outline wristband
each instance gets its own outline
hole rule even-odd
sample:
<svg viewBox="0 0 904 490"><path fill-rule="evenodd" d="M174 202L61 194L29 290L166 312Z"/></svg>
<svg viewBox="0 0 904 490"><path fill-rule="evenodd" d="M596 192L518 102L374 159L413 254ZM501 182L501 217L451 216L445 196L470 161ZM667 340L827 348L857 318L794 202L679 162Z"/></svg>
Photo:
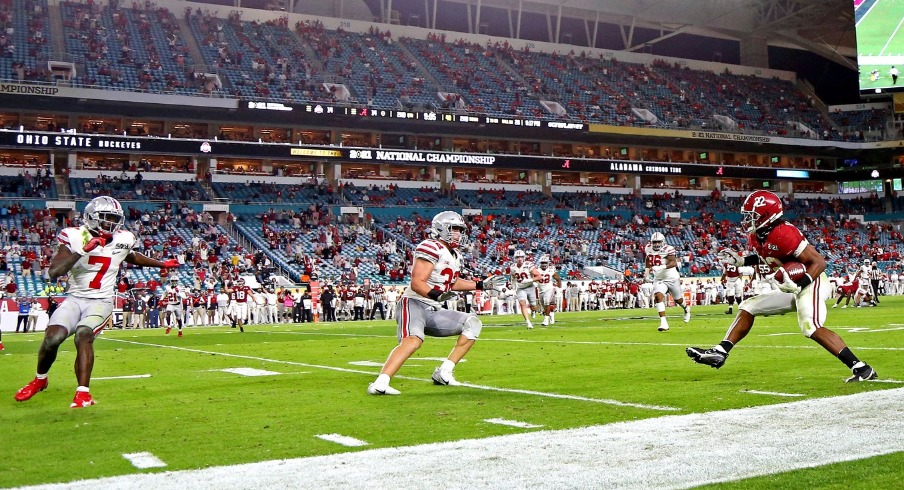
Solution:
<svg viewBox="0 0 904 490"><path fill-rule="evenodd" d="M427 293L427 297L435 301L438 301L438 298L441 296L442 292L436 289L432 289Z"/></svg>
<svg viewBox="0 0 904 490"><path fill-rule="evenodd" d="M802 288L803 288L809 285L813 282L813 278L807 273L805 273L797 282L796 280L796 284Z"/></svg>
<svg viewBox="0 0 904 490"><path fill-rule="evenodd" d="M484 282L483 280L479 280L475 282L476 286L475 287L476 290L484 290Z"/></svg>

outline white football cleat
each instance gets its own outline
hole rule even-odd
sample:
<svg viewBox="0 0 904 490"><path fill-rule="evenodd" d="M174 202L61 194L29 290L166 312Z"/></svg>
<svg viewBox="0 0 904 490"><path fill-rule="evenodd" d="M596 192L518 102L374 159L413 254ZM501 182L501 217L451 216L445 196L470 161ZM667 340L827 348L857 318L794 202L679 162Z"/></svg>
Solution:
<svg viewBox="0 0 904 490"><path fill-rule="evenodd" d="M375 387L375 383L370 383L367 389L367 393L371 395L399 395L400 391L389 386L382 388Z"/></svg>
<svg viewBox="0 0 904 490"><path fill-rule="evenodd" d="M690 306L688 306L685 311L683 317L684 324L685 323L689 323L691 316L691 310Z"/></svg>
<svg viewBox="0 0 904 490"><path fill-rule="evenodd" d="M669 325L666 323L661 323L659 327L658 326L658 331L663 332L668 331L669 329Z"/></svg>
<svg viewBox="0 0 904 490"><path fill-rule="evenodd" d="M549 326L549 320L546 316L541 324L543 326Z"/></svg>
<svg viewBox="0 0 904 490"><path fill-rule="evenodd" d="M462 384L456 380L452 372L444 373L441 369L441 367L437 367L432 375L432 379L435 385L439 385L458 386Z"/></svg>
<svg viewBox="0 0 904 490"><path fill-rule="evenodd" d="M528 330L533 329L533 325L529 320L527 323L527 328Z"/></svg>

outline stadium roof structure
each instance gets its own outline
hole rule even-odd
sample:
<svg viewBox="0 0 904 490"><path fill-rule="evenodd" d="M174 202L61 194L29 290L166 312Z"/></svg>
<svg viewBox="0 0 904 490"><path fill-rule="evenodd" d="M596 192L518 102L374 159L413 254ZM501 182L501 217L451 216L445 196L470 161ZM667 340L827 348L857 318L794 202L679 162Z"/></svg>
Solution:
<svg viewBox="0 0 904 490"><path fill-rule="evenodd" d="M491 7L516 12L521 11L550 16L550 39L559 41L559 18L583 19L591 39L594 21L620 26L624 50L634 51L681 34L691 34L725 39L740 40L755 38L764 39L769 45L802 49L816 53L843 66L856 70L856 49L852 0L444 0L444 2L469 5L477 10L471 26L480 25L479 12L482 7ZM633 39L633 28L646 28L660 31L658 38L638 42ZM392 0L382 0L392 9Z"/></svg>

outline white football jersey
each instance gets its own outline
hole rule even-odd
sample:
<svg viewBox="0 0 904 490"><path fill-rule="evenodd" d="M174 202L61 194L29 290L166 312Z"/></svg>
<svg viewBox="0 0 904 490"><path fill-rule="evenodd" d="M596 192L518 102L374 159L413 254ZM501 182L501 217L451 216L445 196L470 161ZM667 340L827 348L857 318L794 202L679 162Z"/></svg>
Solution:
<svg viewBox="0 0 904 490"><path fill-rule="evenodd" d="M121 264L131 252L136 242L135 236L130 231L118 231L113 236L112 240L105 246L96 248L79 259L69 271L69 294L75 297L90 299L108 299L114 297L118 274ZM85 244L91 239L92 235L85 226L64 228L58 235L58 241L69 248L74 253L81 253Z"/></svg>
<svg viewBox="0 0 904 490"><path fill-rule="evenodd" d="M550 264L545 270L539 267L537 268L540 274L540 278L537 282L537 286L540 292L544 292L552 290L555 285L554 275L557 273L556 268Z"/></svg>
<svg viewBox="0 0 904 490"><path fill-rule="evenodd" d="M860 266L860 279L863 280L869 281L871 278L872 267L869 265L865 265L865 264Z"/></svg>
<svg viewBox="0 0 904 490"><path fill-rule="evenodd" d="M520 267L513 263L510 268L510 272L517 289L525 289L533 287L534 285L532 278L531 271L535 266L532 262L525 260Z"/></svg>
<svg viewBox="0 0 904 490"><path fill-rule="evenodd" d="M664 267L654 273L654 280L658 281L675 280L681 278L676 268L664 268L667 262L666 258L670 256L677 256L676 249L672 246L665 243L659 251L654 251L651 244L646 244L644 250L647 267L651 269L655 266L662 266Z"/></svg>
<svg viewBox="0 0 904 490"><path fill-rule="evenodd" d="M427 280L427 284L432 288L445 292L450 291L460 275L461 267L461 260L459 255L448 248L440 241L433 239L428 239L421 242L414 251L414 259L424 259L434 264L434 268ZM416 299L437 308L442 308L441 304L429 298L424 297L413 291L409 285L403 293L401 297Z"/></svg>

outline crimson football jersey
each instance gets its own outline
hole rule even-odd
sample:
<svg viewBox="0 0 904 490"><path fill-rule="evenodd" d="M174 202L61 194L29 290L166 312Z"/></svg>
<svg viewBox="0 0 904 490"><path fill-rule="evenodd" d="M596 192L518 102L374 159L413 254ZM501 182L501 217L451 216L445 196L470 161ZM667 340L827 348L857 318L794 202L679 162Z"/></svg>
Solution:
<svg viewBox="0 0 904 490"><path fill-rule="evenodd" d="M770 230L762 241L756 234L749 234L749 246L761 257L761 263L769 264L771 272L780 267L786 262L796 261L808 244L807 240L795 226L784 221Z"/></svg>

